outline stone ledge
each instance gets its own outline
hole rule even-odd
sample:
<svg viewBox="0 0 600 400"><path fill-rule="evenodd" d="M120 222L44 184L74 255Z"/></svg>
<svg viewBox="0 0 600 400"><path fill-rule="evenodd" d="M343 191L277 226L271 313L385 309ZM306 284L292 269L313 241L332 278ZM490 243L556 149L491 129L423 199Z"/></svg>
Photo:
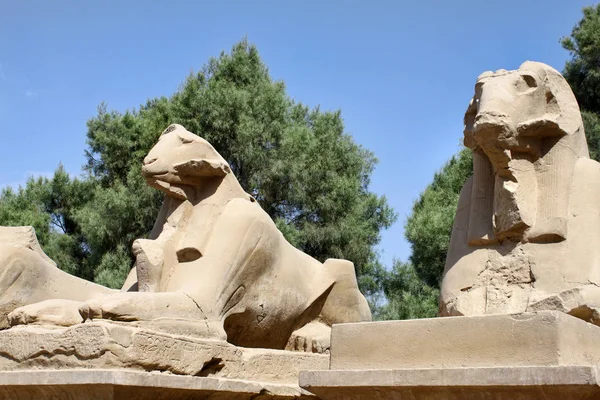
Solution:
<svg viewBox="0 0 600 400"><path fill-rule="evenodd" d="M0 372L0 400L39 400L43 399L64 400L151 400L167 399L172 400L217 398L222 399L311 399L316 397L294 385L265 383L241 380L205 377L179 376L156 372L147 372L101 369L86 370L82 369L73 369L69 370L29 370Z"/></svg>
<svg viewBox="0 0 600 400"><path fill-rule="evenodd" d="M600 327L591 324L560 312L544 311L545 312L508 315L490 315L471 317L449 317L429 319L334 325L332 330L330 370L367 370L484 367L596 365L600 364Z"/></svg>
<svg viewBox="0 0 600 400"><path fill-rule="evenodd" d="M559 366L537 367L512 367L425 369L304 371L300 375L300 386L324 400L359 399L392 399L405 398L414 400L437 399L461 400L480 399L545 399L549 400L578 399L591 399L600 397L600 389L597 366Z"/></svg>
<svg viewBox="0 0 600 400"><path fill-rule="evenodd" d="M52 328L40 326L19 326L0 332L0 371L31 371L92 370L153 371L169 373L173 375L217 378L275 384L297 385L298 374L300 370L328 369L329 355L266 349L240 348L223 341L181 336L159 332L124 324L104 322L87 322L67 328Z"/></svg>
<svg viewBox="0 0 600 400"><path fill-rule="evenodd" d="M510 386L561 385L600 385L598 377L598 366L556 366L554 367L501 367L479 368L431 369L400 369L394 370L302 371L299 378L300 386L306 389L316 387L361 387L368 386L389 387L404 387L465 386L469 387Z"/></svg>

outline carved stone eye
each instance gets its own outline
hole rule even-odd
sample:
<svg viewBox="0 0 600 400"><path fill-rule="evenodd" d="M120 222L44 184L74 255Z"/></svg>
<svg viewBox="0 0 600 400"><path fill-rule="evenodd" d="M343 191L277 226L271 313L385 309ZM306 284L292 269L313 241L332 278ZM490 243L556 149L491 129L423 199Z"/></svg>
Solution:
<svg viewBox="0 0 600 400"><path fill-rule="evenodd" d="M199 259L202 255L199 250L194 248L187 247L181 249L176 252L177 258L180 263L190 262Z"/></svg>
<svg viewBox="0 0 600 400"><path fill-rule="evenodd" d="M179 138L182 144L186 144L194 142L193 141L193 140L186 138L182 136L179 136Z"/></svg>
<svg viewBox="0 0 600 400"><path fill-rule="evenodd" d="M531 75L525 74L526 75L521 75L523 79L529 88L534 88L538 86L538 85L537 81L535 77Z"/></svg>
<svg viewBox="0 0 600 400"><path fill-rule="evenodd" d="M514 85L519 95L526 95L534 91L538 88L538 79L534 75L527 73L523 74L519 74L514 81Z"/></svg>
<svg viewBox="0 0 600 400"><path fill-rule="evenodd" d="M163 134L167 134L175 130L176 128L176 126L174 125L170 125L164 132Z"/></svg>

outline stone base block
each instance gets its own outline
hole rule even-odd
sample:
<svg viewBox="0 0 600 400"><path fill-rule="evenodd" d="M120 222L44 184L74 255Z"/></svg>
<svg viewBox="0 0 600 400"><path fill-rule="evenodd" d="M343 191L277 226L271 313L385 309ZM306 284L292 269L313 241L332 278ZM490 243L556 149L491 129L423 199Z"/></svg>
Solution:
<svg viewBox="0 0 600 400"><path fill-rule="evenodd" d="M265 349L257 349L237 347L223 341L170 334L136 327L132 323L122 324L107 322L89 322L66 328L35 326L19 326L0 332L0 371L43 369L55 370L66 369L119 369L166 372L175 375L226 378L275 383L297 384L299 370L328 369L329 355Z"/></svg>
<svg viewBox="0 0 600 400"><path fill-rule="evenodd" d="M600 327L559 312L546 311L516 315L490 315L478 317L459 317L337 325L332 329L330 370L300 372L300 386L325 400L342 399L401 399L420 400L441 399L472 400L545 399L600 399L598 367L600 363Z"/></svg>
<svg viewBox="0 0 600 400"><path fill-rule="evenodd" d="M477 317L453 317L400 321L391 321L334 325L331 338L331 370L353 370L380 369L486 367L580 365L600 365L600 327L591 324L560 312L544 311L545 312L508 315L489 315Z"/></svg>
<svg viewBox="0 0 600 400"><path fill-rule="evenodd" d="M81 370L76 369L57 371L22 371L0 372L0 400L203 400L207 399L234 400L266 399L270 400L315 399L316 397L300 389L295 385L260 383L240 380L204 377L178 376L164 373L116 370Z"/></svg>
<svg viewBox="0 0 600 400"><path fill-rule="evenodd" d="M300 372L300 386L324 400L390 400L395 399L426 400L571 400L591 400L600 398L600 388L598 376L598 368L594 366L559 366L555 367L512 367L478 368L422 369L375 370L357 371L318 371Z"/></svg>
<svg viewBox="0 0 600 400"><path fill-rule="evenodd" d="M316 398L298 387L298 371L328 369L329 355L265 349L240 348L223 341L171 334L137 327L132 323L122 324L103 321L85 323L66 328L43 326L19 326L0 332L0 400L49 400L170 399L281 399Z"/></svg>

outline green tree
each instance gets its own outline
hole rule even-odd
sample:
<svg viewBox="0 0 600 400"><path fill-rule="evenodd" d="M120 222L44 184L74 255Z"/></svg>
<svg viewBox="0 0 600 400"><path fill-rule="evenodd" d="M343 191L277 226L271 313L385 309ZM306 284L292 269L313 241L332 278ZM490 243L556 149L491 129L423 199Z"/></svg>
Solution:
<svg viewBox="0 0 600 400"><path fill-rule="evenodd" d="M111 287L120 286L132 264L131 245L135 238L147 236L152 226L162 199L161 193L147 186L140 174L142 160L169 123L178 123L208 140L230 163L233 171L246 191L254 196L291 243L321 261L331 257L350 259L355 263L361 286L367 293L376 293L383 269L374 249L380 238L380 231L390 226L396 218L385 197L369 192L370 177L377 161L373 154L356 143L346 131L340 111L326 112L293 101L286 93L283 82L273 81L255 46L242 39L230 52L211 59L198 73L191 74L172 96L151 99L137 109L124 112L110 111L104 103L100 105L97 116L88 121L85 177L84 181L71 181L61 193L74 193L84 183L88 185L84 201L72 201L60 214L59 222L72 223L65 240L72 238L85 253L81 262L90 267L95 281ZM53 213L40 212L38 225L48 224ZM18 223L30 223L23 216ZM0 212L6 205L0 199Z"/></svg>
<svg viewBox="0 0 600 400"><path fill-rule="evenodd" d="M597 113L600 113L600 4L598 5L583 8L583 17L575 26L572 31L570 36L561 38L561 45L571 53L572 59L566 62L563 74L573 90L581 107L585 110Z"/></svg>
<svg viewBox="0 0 600 400"><path fill-rule="evenodd" d="M405 225L405 235L411 246L411 254L408 263L396 261L393 268L382 280L382 287L388 302L377 311L377 319L401 319L433 317L437 316L439 291L457 205L462 186L472 173L472 155L470 149L462 149L458 154L452 157L434 177L432 183L428 185L415 203Z"/></svg>
<svg viewBox="0 0 600 400"><path fill-rule="evenodd" d="M430 286L424 283L410 263L406 263L396 260L392 269L382 281L382 288L387 301L385 305L376 309L375 318L380 320L430 318L437 316L438 307L439 291L436 287Z"/></svg>
<svg viewBox="0 0 600 400"><path fill-rule="evenodd" d="M412 252L409 259L419 277L429 286L439 287L443 271L455 214L460 192L467 179L471 176L473 167L471 150L465 148L449 160L439 172L435 174L432 183L428 186L415 203L411 214L408 218L405 226L407 239L410 243Z"/></svg>
<svg viewBox="0 0 600 400"><path fill-rule="evenodd" d="M600 119L599 115L593 112L583 111L582 116L587 141L590 154L590 158L600 162Z"/></svg>
<svg viewBox="0 0 600 400"><path fill-rule="evenodd" d="M563 72L564 76L572 88L582 110L582 115L591 158L595 160L600 160L600 27L600 4L583 8L583 18L575 25L570 36L561 38L561 43L564 49L568 50L572 56L571 60L567 61Z"/></svg>

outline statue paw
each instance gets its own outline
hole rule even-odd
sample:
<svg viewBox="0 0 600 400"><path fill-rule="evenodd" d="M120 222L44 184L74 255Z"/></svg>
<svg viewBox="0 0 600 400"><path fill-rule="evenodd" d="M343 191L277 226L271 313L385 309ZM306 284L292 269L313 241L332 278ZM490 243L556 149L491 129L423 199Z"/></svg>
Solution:
<svg viewBox="0 0 600 400"><path fill-rule="evenodd" d="M154 293L150 292L121 292L89 300L82 304L79 311L84 320L102 319L127 322L138 321L149 321L166 318L173 319L196 320L204 320L206 317L196 303L188 296L183 293L173 292Z"/></svg>
<svg viewBox="0 0 600 400"><path fill-rule="evenodd" d="M52 299L20 307L8 314L8 322L10 326L35 324L36 325L45 325L70 326L84 322L78 310L82 302L60 299Z"/></svg>
<svg viewBox="0 0 600 400"><path fill-rule="evenodd" d="M330 340L331 328L326 324L319 322L312 322L293 332L286 346L286 350L308 352L325 354L329 354L330 348Z"/></svg>
<svg viewBox="0 0 600 400"><path fill-rule="evenodd" d="M84 321L89 320L102 319L128 322L143 319L144 310L143 306L144 300L148 300L144 295L147 293L131 292L117 293L97 298L84 302L79 308L80 315Z"/></svg>
<svg viewBox="0 0 600 400"><path fill-rule="evenodd" d="M168 333L207 338L212 338L225 341L227 337L220 318L208 319L192 298L183 293L173 292L154 293L148 292L121 292L87 301L79 307L79 312L83 320L107 320L125 322L135 322L137 326Z"/></svg>

